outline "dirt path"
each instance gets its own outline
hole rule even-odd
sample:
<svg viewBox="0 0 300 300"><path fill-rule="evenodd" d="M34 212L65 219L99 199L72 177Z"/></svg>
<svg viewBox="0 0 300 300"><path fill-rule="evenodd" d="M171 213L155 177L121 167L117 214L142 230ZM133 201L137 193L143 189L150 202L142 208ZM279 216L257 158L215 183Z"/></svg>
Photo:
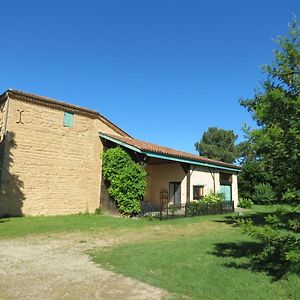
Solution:
<svg viewBox="0 0 300 300"><path fill-rule="evenodd" d="M138 281L103 269L89 260L89 258L84 251L97 247L113 245L120 242L117 238L93 236L81 233L79 234L63 234L44 237L35 236L12 240L8 240L0 241L0 299L119 299L163 299L167 297L167 292L152 286L142 283Z"/></svg>

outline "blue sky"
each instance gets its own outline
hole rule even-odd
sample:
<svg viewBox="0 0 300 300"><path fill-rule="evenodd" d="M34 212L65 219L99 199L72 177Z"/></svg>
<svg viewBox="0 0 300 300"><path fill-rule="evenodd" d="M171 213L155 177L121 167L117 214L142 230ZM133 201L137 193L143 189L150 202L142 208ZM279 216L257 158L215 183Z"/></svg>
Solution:
<svg viewBox="0 0 300 300"><path fill-rule="evenodd" d="M253 124L250 115L239 105L238 99L252 97L264 75L260 72L259 65L272 62L274 45L272 38L287 32L287 24L294 14L300 16L300 0L211 1L169 0L49 1L10 1L1 2L0 35L1 40L0 55L1 74L0 79L0 92L12 88L47 96L97 110L136 138L195 153L194 144L210 126L232 129L242 138L241 128L243 123Z"/></svg>

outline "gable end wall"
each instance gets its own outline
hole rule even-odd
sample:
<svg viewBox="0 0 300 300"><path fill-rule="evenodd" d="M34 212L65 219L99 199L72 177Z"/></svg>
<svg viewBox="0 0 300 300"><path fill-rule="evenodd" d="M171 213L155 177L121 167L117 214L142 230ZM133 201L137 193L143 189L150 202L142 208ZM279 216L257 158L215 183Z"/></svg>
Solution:
<svg viewBox="0 0 300 300"><path fill-rule="evenodd" d="M103 149L98 133L100 131L115 134L119 134L98 119L82 115L78 112L74 114L74 127L68 128L63 126L64 111L40 105L11 98L10 101L5 146L5 150L1 183L0 215L46 215L69 214L88 211L93 212L100 205L101 173L101 162L100 155Z"/></svg>

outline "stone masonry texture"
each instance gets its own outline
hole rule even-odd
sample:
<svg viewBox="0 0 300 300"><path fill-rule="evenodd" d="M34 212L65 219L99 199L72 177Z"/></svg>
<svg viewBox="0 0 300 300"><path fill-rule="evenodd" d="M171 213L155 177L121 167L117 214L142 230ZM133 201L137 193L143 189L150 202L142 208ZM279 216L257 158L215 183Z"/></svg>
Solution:
<svg viewBox="0 0 300 300"><path fill-rule="evenodd" d="M103 146L99 137L99 131L115 134L119 134L100 120L97 116L81 114L79 111L74 113L74 123L72 128L64 127L63 121L64 117L64 110L16 99L12 93L9 99L7 127L6 134L1 143L4 148L4 154L2 164L0 194L0 215L47 215L70 214L88 211L93 212L100 206L101 172L101 157ZM0 107L0 122L2 130L4 115L4 102Z"/></svg>

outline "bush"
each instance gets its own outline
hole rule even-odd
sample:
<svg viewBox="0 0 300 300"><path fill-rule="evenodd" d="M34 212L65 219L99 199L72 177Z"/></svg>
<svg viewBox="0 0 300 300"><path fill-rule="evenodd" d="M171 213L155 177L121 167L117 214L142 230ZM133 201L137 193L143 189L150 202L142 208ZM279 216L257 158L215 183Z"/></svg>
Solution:
<svg viewBox="0 0 300 300"><path fill-rule="evenodd" d="M141 201L145 193L146 187L146 171L139 165L133 161L129 154L119 147L106 150L103 155L103 177L109 184L108 192L110 196L114 198L121 213L127 215L135 215L141 212Z"/></svg>
<svg viewBox="0 0 300 300"><path fill-rule="evenodd" d="M251 258L252 268L258 270L264 270L275 277L280 278L289 273L294 273L300 276L300 239L292 234L276 230L277 222L276 218L269 217L266 221L270 224L268 226L258 227L254 226L251 220L245 220L238 222L241 225L244 232L249 234L258 241L258 248L256 253Z"/></svg>
<svg viewBox="0 0 300 300"><path fill-rule="evenodd" d="M300 190L293 189L289 189L284 193L283 198L283 200L287 202L300 202Z"/></svg>
<svg viewBox="0 0 300 300"><path fill-rule="evenodd" d="M255 186L255 190L252 198L254 203L263 204L268 204L276 199L276 195L271 186L269 183L265 184L264 183L260 183Z"/></svg>
<svg viewBox="0 0 300 300"><path fill-rule="evenodd" d="M204 204L215 204L222 203L224 200L224 198L222 194L218 193L210 193L208 194L198 201L201 203Z"/></svg>
<svg viewBox="0 0 300 300"><path fill-rule="evenodd" d="M99 207L100 208L96 208L94 214L97 215L102 215L103 213L102 209Z"/></svg>
<svg viewBox="0 0 300 300"><path fill-rule="evenodd" d="M189 216L212 214L222 213L223 211L223 205L224 199L222 195L223 194L215 193L211 193L198 200L192 200L191 202L186 205L186 214Z"/></svg>
<svg viewBox="0 0 300 300"><path fill-rule="evenodd" d="M250 199L246 198L240 198L238 203L238 207L245 208L250 208L252 207L253 203Z"/></svg>

